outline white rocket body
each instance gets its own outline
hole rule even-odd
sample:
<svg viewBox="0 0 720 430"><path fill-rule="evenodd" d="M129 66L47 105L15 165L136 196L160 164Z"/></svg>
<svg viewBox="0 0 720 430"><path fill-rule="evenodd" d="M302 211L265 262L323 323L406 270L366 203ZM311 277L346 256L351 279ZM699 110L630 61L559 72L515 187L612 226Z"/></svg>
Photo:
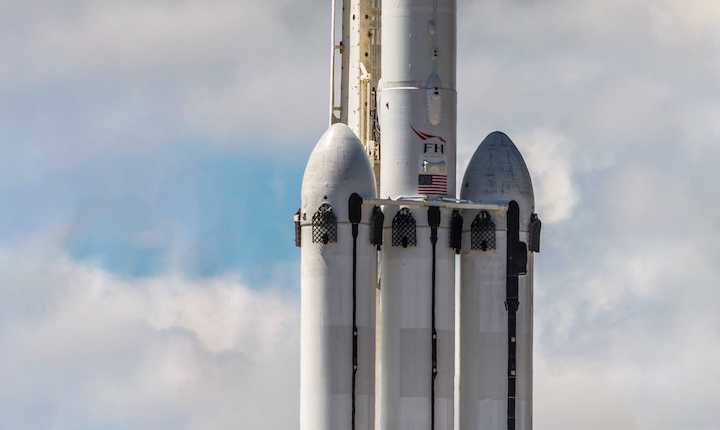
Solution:
<svg viewBox="0 0 720 430"><path fill-rule="evenodd" d="M386 206L384 246L381 259L382 343L379 356L382 377L379 383L380 428L387 430L408 430L423 429L452 430L454 421L454 319L454 252L448 247L449 210L442 209L436 249L435 304L432 297L432 248L426 208L408 208L416 224L415 243L404 248L397 240L397 213L402 208ZM402 0L382 2L382 67L379 108L381 136L381 198L397 198L403 196L455 196L456 74L456 9L454 1ZM433 377L432 342L433 331L432 316L435 311L437 346L436 376Z"/></svg>
<svg viewBox="0 0 720 430"><path fill-rule="evenodd" d="M331 77L331 125L311 155L303 178L302 205L296 219L296 243L301 245L301 430L454 430L456 397L459 400L459 430L532 430L533 255L527 249L539 250L539 221L534 214L534 199L529 172L518 150L506 135L493 132L479 147L466 170L459 200L456 191L456 135L457 123L456 62L457 0L332 0L342 4L343 39L340 43L333 23L333 73ZM459 364L456 369L455 251L461 252ZM361 222L353 219L348 200L354 194L363 199ZM376 308L376 288L381 290Z"/></svg>
<svg viewBox="0 0 720 430"><path fill-rule="evenodd" d="M508 318L506 282L507 223L505 214L494 215L497 248L485 251L471 248L471 224L479 211L465 211L464 249L461 261L460 322L460 429L506 430L508 415ZM534 210L534 196L530 175L521 154L505 134L494 132L483 141L468 165L462 185L462 198L474 201L501 203L517 202L520 209L520 240L528 244L530 220ZM515 405L515 430L532 430L533 281L532 276L532 254L529 252L527 275L518 277L519 305L517 313L516 354L516 392L512 399Z"/></svg>
<svg viewBox="0 0 720 430"><path fill-rule="evenodd" d="M438 195L455 197L456 153L456 7L455 0L438 1L432 0L397 0L382 2L382 70L380 88L379 116L382 140L381 151L381 198L418 195ZM421 176L439 176L437 192L429 193L430 184L419 184ZM447 181L447 189L442 188L442 176Z"/></svg>
<svg viewBox="0 0 720 430"><path fill-rule="evenodd" d="M357 242L356 300L353 305L352 233L348 217L348 199L353 192L364 198L375 197L373 174L362 147L352 131L344 124L336 124L325 133L311 155L303 179L300 221L302 228L301 267L301 411L300 430L341 430L345 429L370 430L374 428L374 381L376 250L368 241L368 223L371 208L364 207ZM357 375L353 377L353 306L355 306L358 332ZM333 222L325 222L316 215L325 213L320 208L330 208L334 214L336 233L333 238ZM352 427L353 383L355 377L355 426Z"/></svg>

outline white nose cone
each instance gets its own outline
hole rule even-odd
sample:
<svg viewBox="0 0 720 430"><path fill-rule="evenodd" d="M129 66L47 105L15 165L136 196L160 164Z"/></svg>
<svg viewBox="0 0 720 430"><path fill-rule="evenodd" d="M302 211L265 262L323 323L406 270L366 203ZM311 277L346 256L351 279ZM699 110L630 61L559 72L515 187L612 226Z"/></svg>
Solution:
<svg viewBox="0 0 720 430"><path fill-rule="evenodd" d="M335 124L324 134L312 153L305 172L302 188L302 206L299 218L301 229L301 406L300 430L372 430L374 421L375 288L377 259L375 247L370 244L370 218L372 207L364 204L355 239L349 215L349 198L355 192L365 199L375 197L374 180L370 164L358 139L346 125Z"/></svg>
<svg viewBox="0 0 720 430"><path fill-rule="evenodd" d="M531 215L534 211L534 195L531 177L522 155L508 136L502 132L496 131L486 137L474 154L466 170L462 183L461 198L477 202L494 203L507 203L514 200L520 205L520 225L521 231L527 231Z"/></svg>
<svg viewBox="0 0 720 430"><path fill-rule="evenodd" d="M347 125L338 123L333 125L324 133L311 154L304 174L301 195L303 213L314 213L321 204L328 203L334 206L338 220L347 221L348 217L347 201L350 194L355 193L366 199L375 197L374 175L369 161L363 147L355 134Z"/></svg>

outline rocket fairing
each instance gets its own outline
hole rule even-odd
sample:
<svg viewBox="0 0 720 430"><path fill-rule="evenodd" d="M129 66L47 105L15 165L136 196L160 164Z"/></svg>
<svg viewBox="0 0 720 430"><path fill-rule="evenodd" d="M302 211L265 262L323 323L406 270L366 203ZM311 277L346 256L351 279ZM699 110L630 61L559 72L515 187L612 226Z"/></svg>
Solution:
<svg viewBox="0 0 720 430"><path fill-rule="evenodd" d="M455 197L456 144L456 0L401 0L382 2L382 71L379 91L380 95L379 112L381 139L388 144L381 145L381 197L388 198L418 195Z"/></svg>
<svg viewBox="0 0 720 430"><path fill-rule="evenodd" d="M301 247L301 430L450 430L454 428L456 395L459 399L459 430L532 430L532 371L533 253L539 251L540 220L535 216L531 176L517 148L506 135L496 132L487 137L474 154L461 184L461 199L456 199L456 0L332 0L341 3L342 41L337 41L333 22L333 73L331 77L331 126L312 152L302 183L302 205L295 217L296 244ZM460 365L455 364L455 281L456 254L460 254Z"/></svg>

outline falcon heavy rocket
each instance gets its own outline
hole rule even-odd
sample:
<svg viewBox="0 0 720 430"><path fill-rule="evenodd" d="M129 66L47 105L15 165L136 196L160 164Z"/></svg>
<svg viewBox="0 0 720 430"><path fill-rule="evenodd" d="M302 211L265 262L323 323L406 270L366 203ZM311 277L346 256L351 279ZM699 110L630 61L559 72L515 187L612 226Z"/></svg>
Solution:
<svg viewBox="0 0 720 430"><path fill-rule="evenodd" d="M456 189L457 64L457 0L331 0L332 12L330 95L330 126L311 153L302 182L301 206L295 216L296 245L301 248L301 347L300 430L454 430L457 421L460 430L532 430L533 253L539 252L541 222L535 213L532 180L520 152L504 133L493 132L479 145ZM456 267L460 270L459 295L455 291Z"/></svg>

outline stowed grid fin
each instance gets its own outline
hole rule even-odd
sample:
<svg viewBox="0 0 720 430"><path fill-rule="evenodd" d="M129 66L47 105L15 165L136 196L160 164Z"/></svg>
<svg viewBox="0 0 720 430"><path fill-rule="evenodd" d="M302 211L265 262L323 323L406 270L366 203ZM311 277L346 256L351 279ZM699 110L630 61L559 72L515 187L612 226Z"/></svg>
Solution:
<svg viewBox="0 0 720 430"><path fill-rule="evenodd" d="M490 214L486 211L481 211L475 218L471 225L471 249L486 251L496 249L496 227Z"/></svg>
<svg viewBox="0 0 720 430"><path fill-rule="evenodd" d="M321 244L336 243L337 241L337 219L333 209L329 204L326 203L321 205L317 212L313 215L312 222L312 242Z"/></svg>
<svg viewBox="0 0 720 430"><path fill-rule="evenodd" d="M374 207L372 213L370 223L371 227L370 238L370 243L375 246L379 250L383 244L384 215L382 211L379 207Z"/></svg>
<svg viewBox="0 0 720 430"><path fill-rule="evenodd" d="M298 209L293 218L294 223L295 239L295 246L297 247L301 247L302 243L302 239L301 216L301 209Z"/></svg>
<svg viewBox="0 0 720 430"><path fill-rule="evenodd" d="M416 230L416 222L411 211L407 208L403 208L394 216L392 223L392 246L396 247L400 246L404 248L417 245Z"/></svg>
<svg viewBox="0 0 720 430"><path fill-rule="evenodd" d="M449 240L449 247L455 250L455 252L459 254L462 249L462 240L463 218L459 210L453 210L451 218Z"/></svg>

